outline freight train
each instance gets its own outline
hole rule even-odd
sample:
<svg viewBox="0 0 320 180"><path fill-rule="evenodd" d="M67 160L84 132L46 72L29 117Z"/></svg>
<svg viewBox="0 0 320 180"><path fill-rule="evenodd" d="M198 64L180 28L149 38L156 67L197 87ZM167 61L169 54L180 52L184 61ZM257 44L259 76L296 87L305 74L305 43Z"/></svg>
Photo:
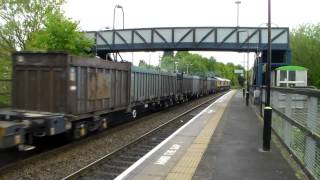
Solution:
<svg viewBox="0 0 320 180"><path fill-rule="evenodd" d="M65 133L75 139L85 136L91 132L107 128L110 120L110 115L114 113L127 113L134 119L141 113L149 110L168 106L201 96L230 89L230 80L221 78L194 76L181 73L174 73L143 69L133 66L128 62L116 62L103 60L96 58L72 56L66 53L56 52L18 52L13 54L12 91L12 109L0 110L0 149L18 147L24 150L32 147L33 139Z"/></svg>

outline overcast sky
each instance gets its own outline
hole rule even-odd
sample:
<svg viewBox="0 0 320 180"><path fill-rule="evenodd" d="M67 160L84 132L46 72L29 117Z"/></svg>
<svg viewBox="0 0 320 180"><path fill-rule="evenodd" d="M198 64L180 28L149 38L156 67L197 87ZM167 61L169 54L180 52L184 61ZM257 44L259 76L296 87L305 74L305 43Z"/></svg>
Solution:
<svg viewBox="0 0 320 180"><path fill-rule="evenodd" d="M199 0L195 1L191 0L89 0L66 0L68 1L64 8L66 15L71 18L80 22L81 30L98 30L104 27L108 27L112 28L113 22L113 12L115 4L120 4L124 9L125 22L124 24L125 28L161 27L192 26L236 26L237 7L234 0ZM294 0L272 0L272 23L282 27L287 27L294 28L301 24L310 23L320 23L320 18L319 8L320 6L320 0L306 0L302 1ZM239 26L251 26L255 27L267 22L267 0L241 0L239 18ZM195 52L203 55L207 57L214 56L218 61L226 63L231 62L238 64L243 64L244 55L242 53L218 52ZM141 58L149 63L149 53L134 53L134 62L136 65ZM120 9L116 9L116 13L115 28L122 28L122 13ZM160 52L151 54L151 64L157 64ZM131 62L131 53L122 55ZM253 53L250 57L250 64L253 64Z"/></svg>

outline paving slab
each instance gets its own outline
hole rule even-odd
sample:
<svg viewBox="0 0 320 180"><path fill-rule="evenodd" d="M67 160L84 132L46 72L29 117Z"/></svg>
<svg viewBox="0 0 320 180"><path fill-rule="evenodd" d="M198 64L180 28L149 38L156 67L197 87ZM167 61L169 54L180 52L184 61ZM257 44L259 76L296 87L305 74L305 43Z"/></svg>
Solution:
<svg viewBox="0 0 320 180"><path fill-rule="evenodd" d="M191 179L198 165L214 131L227 105L236 91L230 91L199 113L169 137L158 145L152 150L127 169L126 171L119 175L116 179Z"/></svg>
<svg viewBox="0 0 320 180"><path fill-rule="evenodd" d="M258 149L262 147L262 123L258 118L253 110L249 107L245 106L245 102L242 96L242 92L238 91L227 107L209 144L202 158L192 179L198 180L199 179L203 180L207 179L222 180L293 180L297 179L294 171L283 157L278 148L272 143L271 152L262 152Z"/></svg>

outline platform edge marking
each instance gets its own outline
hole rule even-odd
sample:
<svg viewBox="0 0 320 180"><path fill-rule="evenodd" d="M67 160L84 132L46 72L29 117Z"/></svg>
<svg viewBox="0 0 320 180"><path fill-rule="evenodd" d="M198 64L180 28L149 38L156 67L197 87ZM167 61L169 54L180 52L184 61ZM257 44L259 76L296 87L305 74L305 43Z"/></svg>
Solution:
<svg viewBox="0 0 320 180"><path fill-rule="evenodd" d="M234 92L232 91L229 92L219 98L214 102L207 107L194 117L188 122L177 130L167 138L155 147L145 155L123 172L118 176L114 179L117 180L121 180L123 179L136 168L141 164L148 158L152 155L159 149L163 146L170 140L174 137L181 131L188 126L196 119L204 113L215 104L221 101L218 101L221 99Z"/></svg>

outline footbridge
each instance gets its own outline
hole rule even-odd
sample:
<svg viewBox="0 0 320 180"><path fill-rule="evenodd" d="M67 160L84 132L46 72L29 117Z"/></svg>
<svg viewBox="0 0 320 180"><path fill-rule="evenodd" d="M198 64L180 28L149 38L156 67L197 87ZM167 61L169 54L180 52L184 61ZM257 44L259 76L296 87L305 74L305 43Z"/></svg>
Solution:
<svg viewBox="0 0 320 180"><path fill-rule="evenodd" d="M267 60L268 30L266 27L164 27L160 28L150 28L122 29L86 32L87 36L95 41L93 49L98 56L105 58L108 53L121 52L150 51L224 51L247 52L261 52L261 57L257 56L255 63L253 85L259 85L264 84L264 76L263 67ZM291 58L289 43L289 27L274 27L271 29L272 53L272 68L290 64Z"/></svg>
<svg viewBox="0 0 320 180"><path fill-rule="evenodd" d="M112 30L94 31L87 32L87 36L95 40L95 50L99 52L121 52L144 51L173 50L213 51L248 51L267 50L267 39L268 35L267 28L259 27L165 27L163 28L148 28ZM289 48L289 28L283 27L279 27L275 28L272 28L271 32L272 36L272 49L275 50L287 51Z"/></svg>

